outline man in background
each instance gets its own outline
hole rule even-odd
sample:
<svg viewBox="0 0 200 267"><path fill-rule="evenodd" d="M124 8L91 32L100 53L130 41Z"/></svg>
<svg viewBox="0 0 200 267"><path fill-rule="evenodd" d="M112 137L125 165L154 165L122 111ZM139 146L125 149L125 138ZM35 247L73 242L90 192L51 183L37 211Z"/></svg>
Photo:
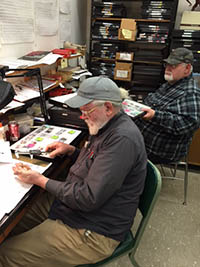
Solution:
<svg viewBox="0 0 200 267"><path fill-rule="evenodd" d="M17 164L13 169L16 176L23 182L37 185L46 190L37 201L14 230L11 237L0 246L0 267L28 266L35 267L50 267L61 266L66 267L97 262L111 255L120 242L124 240L133 223L141 194L143 190L146 174L147 158L143 138L139 130L132 120L121 110L122 97L118 86L110 79L101 76L86 79L80 86L77 95L67 101L68 105L75 108L79 107L82 113L82 117L88 125L90 136L88 141L80 151L73 146L57 142L47 146L46 150L51 152L50 157L66 154L72 158L75 162L71 168L65 182L52 180L30 169L27 165Z"/></svg>
<svg viewBox="0 0 200 267"><path fill-rule="evenodd" d="M141 131L144 137L147 154L149 159L154 163L168 163L178 161L182 158L187 155L187 154L192 137L194 133L200 126L200 91L192 75L193 55L191 51L185 48L178 48L173 51L165 61L165 79L167 82L154 92L149 94L143 103L151 107L148 109L144 109L147 113L141 118L134 121Z"/></svg>

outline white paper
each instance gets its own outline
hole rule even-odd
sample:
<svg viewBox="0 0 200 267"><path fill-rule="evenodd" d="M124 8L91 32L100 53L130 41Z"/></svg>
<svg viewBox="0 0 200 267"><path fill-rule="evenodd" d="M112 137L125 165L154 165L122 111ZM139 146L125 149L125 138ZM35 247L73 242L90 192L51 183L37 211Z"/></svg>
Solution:
<svg viewBox="0 0 200 267"><path fill-rule="evenodd" d="M51 99L64 104L65 102L66 101L74 96L78 95L76 94L78 93L72 93L70 94L64 95L53 97Z"/></svg>
<svg viewBox="0 0 200 267"><path fill-rule="evenodd" d="M82 77L85 76L92 76L92 73L86 70L86 71L79 74L73 74L72 77L73 79L78 80Z"/></svg>
<svg viewBox="0 0 200 267"><path fill-rule="evenodd" d="M8 66L10 69L23 68L30 66L36 65L37 62L22 60L20 60L16 58L7 58L5 59L1 59L0 62L1 65ZM6 74L9 73L8 71Z"/></svg>
<svg viewBox="0 0 200 267"><path fill-rule="evenodd" d="M9 110L15 109L24 105L24 103L22 103L18 102L14 100L12 101L6 106L2 109L1 108L0 113L5 113Z"/></svg>
<svg viewBox="0 0 200 267"><path fill-rule="evenodd" d="M131 54L129 53L120 53L120 60L126 60L124 61L128 60L126 61L131 61Z"/></svg>
<svg viewBox="0 0 200 267"><path fill-rule="evenodd" d="M15 87L15 91L17 95L14 96L14 99L20 102L23 102L28 100L31 99L35 98L40 96L40 93L34 90L26 88L23 88L23 90L19 89L20 88Z"/></svg>
<svg viewBox="0 0 200 267"><path fill-rule="evenodd" d="M8 66L10 69L25 68L31 66L39 65L42 64L46 64L50 65L56 62L58 58L62 58L63 56L61 55L50 53L41 59L37 61L35 61L21 60L16 58L12 58L0 59L0 65ZM8 71L7 74L9 73Z"/></svg>
<svg viewBox="0 0 200 267"><path fill-rule="evenodd" d="M19 83L15 84L15 87L21 88L22 90L27 89L25 88L36 90L34 91L39 91L39 87L38 80L36 78L32 78L32 79L26 81L18 82ZM56 81L53 81L42 79L43 89L44 91L49 88L56 84Z"/></svg>
<svg viewBox="0 0 200 267"><path fill-rule="evenodd" d="M24 43L29 42L33 42L34 40L34 34L33 36L34 31L33 8L32 1L26 0L15 1L11 0L1 0L0 3L0 40L2 44Z"/></svg>
<svg viewBox="0 0 200 267"><path fill-rule="evenodd" d="M126 70L117 70L116 75L117 78L127 78L128 76L128 71Z"/></svg>
<svg viewBox="0 0 200 267"><path fill-rule="evenodd" d="M60 12L66 14L70 14L71 12L71 7L72 3L70 2L73 0L60 0L60 5L59 9L60 7Z"/></svg>
<svg viewBox="0 0 200 267"><path fill-rule="evenodd" d="M10 149L10 143L7 141L1 141L0 139L0 163L8 163L13 161L12 156L11 150Z"/></svg>
<svg viewBox="0 0 200 267"><path fill-rule="evenodd" d="M67 41L71 42L72 31L71 18L68 18L70 17L64 14L60 14L59 19L59 29L60 41L62 42Z"/></svg>
<svg viewBox="0 0 200 267"><path fill-rule="evenodd" d="M58 19L57 4L57 0L49 0L44 2L40 1L36 1L35 4L35 10L36 26L36 30L39 35L44 36L49 36L56 35L58 30Z"/></svg>
<svg viewBox="0 0 200 267"><path fill-rule="evenodd" d="M6 214L11 212L19 202L24 196L31 188L34 185L24 183L15 177L12 168L16 163L21 161L15 160L14 159L12 163L0 163L0 170L1 174L0 181L0 219ZM43 167L39 166L28 163L25 164L29 165L33 170L43 173L51 164L51 163L47 165L49 166Z"/></svg>
<svg viewBox="0 0 200 267"><path fill-rule="evenodd" d="M34 63L36 64L34 65L39 64L46 64L50 65L54 63L55 63L58 58L62 58L64 56L62 55L50 53L38 61Z"/></svg>

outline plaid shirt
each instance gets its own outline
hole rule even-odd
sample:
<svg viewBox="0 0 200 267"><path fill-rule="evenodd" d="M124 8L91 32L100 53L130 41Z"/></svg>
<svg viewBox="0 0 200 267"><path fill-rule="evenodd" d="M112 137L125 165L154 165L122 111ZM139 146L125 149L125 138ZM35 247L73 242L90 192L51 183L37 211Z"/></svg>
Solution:
<svg viewBox="0 0 200 267"><path fill-rule="evenodd" d="M200 125L200 90L197 86L196 83L191 74L191 75L178 81L172 85L168 83L163 84L155 93L150 93L145 100L144 103L155 110L155 115L150 121L146 121L141 118L137 119L135 122L141 131L144 137L147 153L147 154L151 153L163 159L174 161L178 161L187 154L194 131L198 129Z"/></svg>

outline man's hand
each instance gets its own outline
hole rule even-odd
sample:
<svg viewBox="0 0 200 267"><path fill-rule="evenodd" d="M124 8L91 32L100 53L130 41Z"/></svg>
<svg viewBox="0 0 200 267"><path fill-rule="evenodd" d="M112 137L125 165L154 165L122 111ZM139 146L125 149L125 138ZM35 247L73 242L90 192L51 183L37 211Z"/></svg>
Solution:
<svg viewBox="0 0 200 267"><path fill-rule="evenodd" d="M154 116L155 114L155 110L148 108L143 108L142 110L146 112L146 113L142 118L145 120L151 120Z"/></svg>
<svg viewBox="0 0 200 267"><path fill-rule="evenodd" d="M75 150L75 147L71 145L62 143L63 142L54 142L51 144L47 145L46 149L44 150L47 152L52 152L48 155L52 158L56 158L54 157L64 155L66 154L69 155L69 156L73 154Z"/></svg>
<svg viewBox="0 0 200 267"><path fill-rule="evenodd" d="M32 170L28 165L22 163L18 163L13 167L13 171L15 175L16 175L18 179L25 183L38 185L39 186L45 189L46 184L48 180L48 178L47 178L41 174L37 172Z"/></svg>

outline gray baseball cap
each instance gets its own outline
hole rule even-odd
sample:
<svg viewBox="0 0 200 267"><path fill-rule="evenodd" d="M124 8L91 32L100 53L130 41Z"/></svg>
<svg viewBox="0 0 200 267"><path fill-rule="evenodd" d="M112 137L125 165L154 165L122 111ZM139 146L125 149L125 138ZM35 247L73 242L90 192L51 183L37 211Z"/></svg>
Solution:
<svg viewBox="0 0 200 267"><path fill-rule="evenodd" d="M186 48L177 48L172 51L167 59L164 59L165 62L171 65L176 65L182 63L188 63L192 64L193 62L193 55L192 51Z"/></svg>
<svg viewBox="0 0 200 267"><path fill-rule="evenodd" d="M122 100L119 87L110 79L104 76L96 76L98 77L93 77L85 79L81 84L77 92L77 95L65 101L65 103L69 106L73 108L78 108L89 103L94 100L105 100L109 101L122 102Z"/></svg>

